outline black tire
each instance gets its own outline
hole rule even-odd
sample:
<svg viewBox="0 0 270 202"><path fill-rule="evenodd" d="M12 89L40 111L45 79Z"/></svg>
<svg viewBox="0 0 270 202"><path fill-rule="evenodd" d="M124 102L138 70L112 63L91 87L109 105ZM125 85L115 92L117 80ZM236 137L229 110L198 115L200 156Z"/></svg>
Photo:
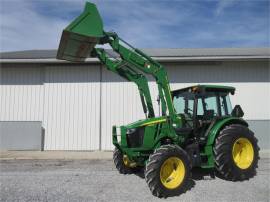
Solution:
<svg viewBox="0 0 270 202"><path fill-rule="evenodd" d="M124 174L129 174L133 173L133 171L134 169L129 167L125 165L123 159L123 155L121 151L117 148L116 147L113 153L113 160L116 167L119 172L119 173Z"/></svg>
<svg viewBox="0 0 270 202"><path fill-rule="evenodd" d="M215 144L213 149L214 153L215 163L216 170L218 171L222 178L232 181L240 181L250 179L256 175L256 169L258 166L259 152L259 148L257 142L258 142L254 135L254 133L245 126L237 124L233 124L225 127L219 134L215 141ZM246 168L240 168L234 160L233 155L233 145L238 144L239 138L243 138L248 140L251 144L253 148L253 157L247 165L250 165ZM243 151L240 151L240 155L241 153Z"/></svg>
<svg viewBox="0 0 270 202"><path fill-rule="evenodd" d="M157 149L156 149L152 155L150 155L149 160L146 165L145 172L145 178L148 185L153 195L161 198L162 197L175 196L180 194L186 191L187 189L188 182L190 179L190 173L191 165L189 157L185 151L178 146L176 145L164 145ZM178 186L178 187L171 189L166 188L161 181L161 176L160 171L162 166L166 160L170 158L171 157L175 157L181 160L184 166L185 171L183 180L181 182Z"/></svg>

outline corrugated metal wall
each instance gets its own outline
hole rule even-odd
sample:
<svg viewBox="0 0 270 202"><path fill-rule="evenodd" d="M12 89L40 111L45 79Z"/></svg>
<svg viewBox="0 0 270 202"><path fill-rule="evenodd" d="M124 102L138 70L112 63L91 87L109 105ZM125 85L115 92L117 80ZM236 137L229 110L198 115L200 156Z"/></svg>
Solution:
<svg viewBox="0 0 270 202"><path fill-rule="evenodd" d="M168 71L172 89L176 89L195 84L201 83L201 84L205 83L234 86L236 90L235 96L231 96L233 106L240 103L245 112L245 119L254 120L263 120L270 119L269 102L270 104L270 69L269 62L265 61L235 61L233 62L213 62L189 63L180 65L178 64L165 66L168 67Z"/></svg>
<svg viewBox="0 0 270 202"><path fill-rule="evenodd" d="M94 65L90 68L87 66L72 65L68 66L52 66L46 67L45 73L44 92L44 106L43 121L45 128L45 149L52 150L95 150L99 149L100 127L100 67Z"/></svg>
<svg viewBox="0 0 270 202"><path fill-rule="evenodd" d="M111 150L113 147L111 137L111 126L125 124L144 117L136 85L122 80L119 76L115 75L104 68L101 69L99 65L72 65L68 64L58 65L43 65L34 64L30 65L17 64L4 64L0 69L1 78L0 95L0 121L18 121L23 120L42 121L45 129L45 149L50 150L95 150L99 149L106 150ZM192 63L188 62L184 63L170 64L166 65L171 83L171 88L176 89L199 83L208 83L224 85L231 85L237 88L236 95L232 97L233 104L241 104L245 112L245 119L252 120L270 120L269 105L270 101L269 66L267 62L208 62ZM157 88L152 80L150 86L155 104L156 102ZM156 114L158 114L157 105L155 105Z"/></svg>
<svg viewBox="0 0 270 202"><path fill-rule="evenodd" d="M1 97L0 108L0 121L42 121L45 132L45 150L95 150L99 149L100 127L100 66L92 66L92 67L80 65L49 66L33 65L15 65L2 65L1 70L1 80L0 93Z"/></svg>
<svg viewBox="0 0 270 202"><path fill-rule="evenodd" d="M27 65L8 65L6 69L6 65L2 65L1 70L1 79L0 94L1 98L0 103L0 120L5 121L18 121L22 120L25 121L42 120L43 114L43 88L42 73L42 69L40 65L36 64L35 66Z"/></svg>

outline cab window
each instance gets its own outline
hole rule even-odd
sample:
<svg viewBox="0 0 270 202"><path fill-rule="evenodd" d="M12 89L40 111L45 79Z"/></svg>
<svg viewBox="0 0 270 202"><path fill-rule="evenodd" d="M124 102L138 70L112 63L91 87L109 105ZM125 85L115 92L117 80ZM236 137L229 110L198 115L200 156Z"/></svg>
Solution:
<svg viewBox="0 0 270 202"><path fill-rule="evenodd" d="M209 110L213 111L214 115L216 116L218 114L217 101L216 96L210 96L212 97L208 97L204 99L205 105L205 111L211 111Z"/></svg>
<svg viewBox="0 0 270 202"><path fill-rule="evenodd" d="M197 111L197 115L202 116L203 116L204 112L203 107L202 98L198 98Z"/></svg>
<svg viewBox="0 0 270 202"><path fill-rule="evenodd" d="M230 115L232 111L232 106L230 101L229 96L228 94L223 94L225 95L220 95L220 97L218 98L220 98L221 114L223 116Z"/></svg>
<svg viewBox="0 0 270 202"><path fill-rule="evenodd" d="M192 93L188 92L182 92L178 94L173 96L173 104L175 109L178 115L179 114L185 114L190 113L188 114L193 114L194 102L194 95Z"/></svg>
<svg viewBox="0 0 270 202"><path fill-rule="evenodd" d="M217 96L214 94L210 94L200 97L198 97L197 106L197 117L198 115L200 119L201 118L209 120L213 118L213 117L218 115L218 109Z"/></svg>

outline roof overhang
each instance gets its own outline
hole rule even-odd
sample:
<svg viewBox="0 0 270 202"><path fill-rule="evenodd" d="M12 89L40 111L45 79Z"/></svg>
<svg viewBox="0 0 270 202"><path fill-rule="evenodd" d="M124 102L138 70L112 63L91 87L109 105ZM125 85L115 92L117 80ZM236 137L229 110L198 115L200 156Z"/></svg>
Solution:
<svg viewBox="0 0 270 202"><path fill-rule="evenodd" d="M265 61L270 60L270 48L200 48L189 48L169 49L164 48L160 49L143 49L143 52L150 56L157 61L166 63L185 62L218 61ZM64 60L60 60L56 59L57 50L27 50L23 51L4 52L0 53L0 63L59 63L64 64L71 63ZM80 62L80 64L87 63L100 63L98 59L89 57L85 62ZM119 57L119 55L115 53L110 49L106 49L107 52L114 57Z"/></svg>
<svg viewBox="0 0 270 202"><path fill-rule="evenodd" d="M207 56L202 56L200 57L151 57L154 59L158 61L159 62L169 63L180 62L191 62L210 61L261 61L270 60L270 56L222 56L210 57L212 56L205 57ZM2 63L60 63L64 64L71 63L75 63L51 58L43 58L41 59L0 59L1 64ZM84 61L86 62L77 63L75 64L94 63L98 64L101 62L96 58L88 58Z"/></svg>

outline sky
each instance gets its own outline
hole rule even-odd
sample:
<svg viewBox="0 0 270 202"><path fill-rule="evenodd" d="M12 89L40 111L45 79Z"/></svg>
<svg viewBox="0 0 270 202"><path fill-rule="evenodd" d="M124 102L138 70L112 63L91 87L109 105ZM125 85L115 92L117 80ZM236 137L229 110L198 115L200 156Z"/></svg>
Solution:
<svg viewBox="0 0 270 202"><path fill-rule="evenodd" d="M270 4L270 0L150 0L146 1L140 0L94 0L98 8L103 19L104 27L105 31L114 31L122 38L134 46L140 48L213 48L236 47L270 47L270 24L269 20ZM86 0L0 0L0 52L24 50L51 49L57 49L60 39L62 31L69 23L81 13Z"/></svg>

